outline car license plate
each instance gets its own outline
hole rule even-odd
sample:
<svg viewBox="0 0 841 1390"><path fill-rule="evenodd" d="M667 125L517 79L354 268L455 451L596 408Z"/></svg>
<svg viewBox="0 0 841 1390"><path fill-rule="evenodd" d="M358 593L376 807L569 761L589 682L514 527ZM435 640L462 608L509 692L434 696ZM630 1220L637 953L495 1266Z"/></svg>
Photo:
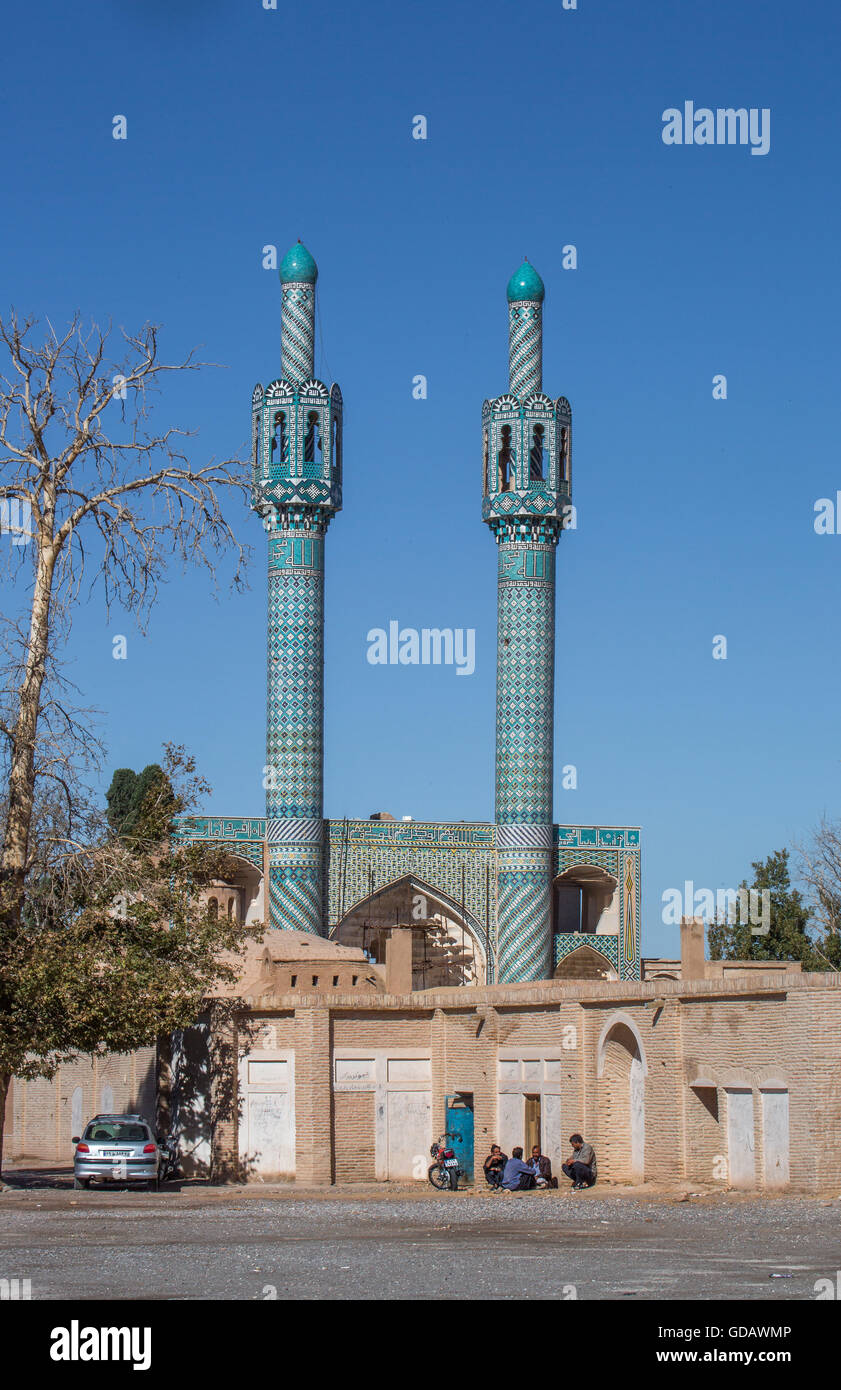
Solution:
<svg viewBox="0 0 841 1390"><path fill-rule="evenodd" d="M103 1153L103 1157L114 1157L118 1158L131 1156L131 1150L105 1150Z"/></svg>
<svg viewBox="0 0 841 1390"><path fill-rule="evenodd" d="M450 1168L458 1166L458 1158L452 1158L444 1160L444 1166Z"/></svg>

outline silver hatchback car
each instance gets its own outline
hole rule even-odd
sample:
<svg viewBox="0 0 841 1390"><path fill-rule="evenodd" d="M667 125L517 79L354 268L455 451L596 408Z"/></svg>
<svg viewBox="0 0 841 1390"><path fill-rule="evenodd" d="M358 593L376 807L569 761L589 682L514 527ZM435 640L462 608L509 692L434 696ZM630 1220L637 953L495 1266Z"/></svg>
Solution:
<svg viewBox="0 0 841 1390"><path fill-rule="evenodd" d="M139 1114L105 1115L96 1115L87 1125L82 1136L73 1137L72 1141L76 1146L74 1158L74 1188L87 1188L92 1180L120 1183L145 1182L157 1190L159 1186L159 1147L147 1121Z"/></svg>

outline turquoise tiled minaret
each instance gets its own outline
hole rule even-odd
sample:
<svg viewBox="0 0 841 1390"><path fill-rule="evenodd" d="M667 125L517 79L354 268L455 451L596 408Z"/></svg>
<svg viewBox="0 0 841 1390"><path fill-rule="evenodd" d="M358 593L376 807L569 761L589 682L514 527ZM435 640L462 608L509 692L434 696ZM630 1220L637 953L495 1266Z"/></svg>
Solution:
<svg viewBox="0 0 841 1390"><path fill-rule="evenodd" d="M542 392L542 310L545 291L539 275L526 260L509 282L509 392L483 405L483 517L494 533L498 548L497 704L496 731L497 979L502 982L548 979L552 971L553 760L555 553L570 496L571 414L567 399L552 400Z"/></svg>
<svg viewBox="0 0 841 1390"><path fill-rule="evenodd" d="M286 254L279 269L282 288L281 377L253 391L253 502L268 534L268 677L266 757L266 839L268 843L268 916L273 928L323 932L323 748L324 578L325 535L332 515L341 508L341 455L342 401L340 389L314 379L314 320L317 265L300 241Z"/></svg>
<svg viewBox="0 0 841 1390"><path fill-rule="evenodd" d="M532 266L525 262L508 285L510 390L483 406L484 463L483 518L493 530L498 549L498 649L495 823L323 821L322 786L324 546L329 519L341 506L341 394L313 379L315 262L300 242L282 261L282 378L253 391L254 505L265 521L269 547L267 817L177 817L176 839L183 843L210 843L266 872L271 925L327 933L342 941L345 927L377 915L382 890L427 894L446 918L463 924L464 957L488 983L542 978L586 945L601 957L604 969L622 979L640 979L640 830L630 826L552 826L555 551L570 501L570 408L564 397L554 401L541 392L543 283ZM552 880L572 869L588 869L587 879L616 883L612 916L615 929L581 934L565 919L552 936ZM460 965L454 963L452 984L459 983Z"/></svg>

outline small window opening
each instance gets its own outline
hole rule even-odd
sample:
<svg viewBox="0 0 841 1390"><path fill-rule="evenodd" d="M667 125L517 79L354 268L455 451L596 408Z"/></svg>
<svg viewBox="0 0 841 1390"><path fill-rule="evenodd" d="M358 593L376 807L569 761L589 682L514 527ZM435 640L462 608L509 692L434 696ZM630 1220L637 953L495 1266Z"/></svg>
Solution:
<svg viewBox="0 0 841 1390"><path fill-rule="evenodd" d="M318 432L319 416L317 411L309 411L307 417L304 445L304 463L315 463L316 450L321 451L321 439Z"/></svg>
<svg viewBox="0 0 841 1390"><path fill-rule="evenodd" d="M569 449L568 430L566 426L560 428L559 437L559 476L561 481L569 481Z"/></svg>
<svg viewBox="0 0 841 1390"><path fill-rule="evenodd" d="M535 424L532 433L532 445L529 456L530 474L530 481L540 481L545 479L545 456L544 437L545 433L544 426L540 424Z"/></svg>
<svg viewBox="0 0 841 1390"><path fill-rule="evenodd" d="M332 457L331 461L333 473L339 473L341 465L341 435L338 418L334 416L332 419Z"/></svg>
<svg viewBox="0 0 841 1390"><path fill-rule="evenodd" d="M274 430L271 442L271 452L273 460L288 464L289 458L289 445L286 421L286 411L277 411L274 417Z"/></svg>
<svg viewBox="0 0 841 1390"><path fill-rule="evenodd" d="M499 491L508 491L513 487L515 467L511 441L512 431L510 425L503 425L501 429L501 447L498 454L498 481Z"/></svg>

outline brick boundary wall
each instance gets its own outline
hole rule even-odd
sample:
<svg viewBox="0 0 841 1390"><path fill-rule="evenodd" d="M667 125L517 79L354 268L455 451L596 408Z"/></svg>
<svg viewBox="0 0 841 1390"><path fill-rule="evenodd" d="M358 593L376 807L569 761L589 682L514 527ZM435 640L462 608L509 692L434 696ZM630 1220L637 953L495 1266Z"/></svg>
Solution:
<svg viewBox="0 0 841 1390"><path fill-rule="evenodd" d="M841 976L768 973L741 979L632 982L564 982L429 991L407 995L281 995L253 1001L263 1017L294 1008L299 1051L296 1070L297 1180L310 1184L369 1177L372 1170L371 1097L333 1092L330 1051L337 1046L367 1048L426 1047L431 1063L432 1131L443 1130L445 1096L460 1091L473 1095L478 1172L481 1145L493 1143L497 1133L497 1057L500 1049L561 1051L561 1122L588 1135L608 1159L608 1180L611 1151L630 1147L622 1090L627 1069L619 1049L613 1075L609 1053L615 1036L641 1040L645 1067L644 1177L649 1180L710 1182L727 1155L727 1091L745 1088L755 1094L756 1186L763 1187L763 1092L785 1088L790 1094L790 1146L792 1154L811 1154L810 1166L792 1171L791 1189L806 1192L830 1191L838 1183L841 1122ZM564 1037L577 1041L564 1053Z"/></svg>
<svg viewBox="0 0 841 1390"><path fill-rule="evenodd" d="M841 975L768 972L738 978L632 981L550 981L534 984L442 989L405 995L292 992L243 1000L238 1015L219 1016L211 1032L211 1090L206 1109L214 1179L240 1179L238 1064L260 1030L294 1058L295 1176L301 1184L325 1185L382 1175L382 1121L372 1089L348 1090L334 1084L333 1055L427 1057L432 1137L445 1128L445 1097L461 1091L473 1096L477 1174L484 1146L496 1141L500 1124L500 1058L546 1055L559 1080L545 1086L547 1098L558 1094L563 1137L577 1128L594 1143L601 1157L600 1178L620 1177L628 1167L632 1135L642 1147L646 1180L726 1184L731 1103L740 1091L753 1094L755 1183L762 1189L775 1163L766 1132L766 1116L787 1092L792 1191L837 1192L841 1174ZM154 1074L154 1053L149 1048L128 1058L87 1058L63 1068L54 1082L15 1082L6 1161L70 1159L70 1111L76 1087L82 1086L84 1120L98 1108L104 1078L110 1075L115 1109L138 1108ZM644 1092L644 1133L631 1127L627 1097L633 1067Z"/></svg>

